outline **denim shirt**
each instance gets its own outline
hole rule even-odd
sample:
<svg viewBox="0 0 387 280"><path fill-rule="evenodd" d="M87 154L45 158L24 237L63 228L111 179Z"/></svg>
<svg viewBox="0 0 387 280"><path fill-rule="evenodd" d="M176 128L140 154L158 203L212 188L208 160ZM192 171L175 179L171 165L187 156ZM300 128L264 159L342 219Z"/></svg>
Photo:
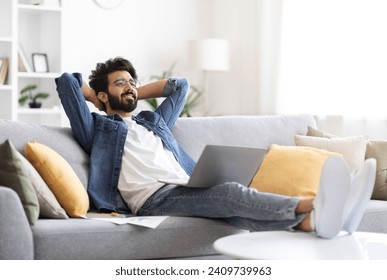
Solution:
<svg viewBox="0 0 387 280"><path fill-rule="evenodd" d="M82 83L82 76L78 73L65 73L55 80L60 100L69 119L73 134L77 141L90 157L89 180L87 190L92 203L99 212L106 212L117 211L118 183L124 147L128 129L126 124L118 114L107 116L90 112L81 89ZM190 175L196 163L179 145L170 130L178 118L184 106L188 94L189 84L186 79L169 78L166 84L162 95L166 98L155 111L143 111L132 117L138 124L142 125L160 137L166 148L170 150L183 169Z"/></svg>

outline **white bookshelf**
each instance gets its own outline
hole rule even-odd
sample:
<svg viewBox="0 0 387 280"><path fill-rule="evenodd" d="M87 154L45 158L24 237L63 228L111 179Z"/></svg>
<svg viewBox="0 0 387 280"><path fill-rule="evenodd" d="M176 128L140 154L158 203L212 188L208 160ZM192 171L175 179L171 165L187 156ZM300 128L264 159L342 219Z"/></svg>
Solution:
<svg viewBox="0 0 387 280"><path fill-rule="evenodd" d="M12 86L10 85L0 85L0 91L11 91L12 90Z"/></svg>
<svg viewBox="0 0 387 280"><path fill-rule="evenodd" d="M10 37L0 37L0 42L9 43L13 42L12 41L12 38Z"/></svg>
<svg viewBox="0 0 387 280"><path fill-rule="evenodd" d="M57 7L48 5L40 5L22 4L18 4L18 6L19 10L23 10L31 12L39 12L37 13L46 12L61 12L62 10L63 9L59 6ZM20 2L22 2L21 0Z"/></svg>
<svg viewBox="0 0 387 280"><path fill-rule="evenodd" d="M8 0L4 1L0 1L0 18L2 23L0 26L0 57L9 57L9 64L8 79L4 85L0 85L0 118L30 122L48 125L56 125L61 126L67 122L66 117L61 107L59 99L56 92L56 87L54 79L60 75L62 71L62 11L61 0L58 0L58 5L34 5L30 4L30 0ZM42 92L46 92L50 94L49 98L40 100L42 107L38 109L34 108L29 108L28 103L23 106L19 105L18 101L21 89L30 84L34 84L38 86L37 91ZM48 67L48 72L34 72L32 57L32 53L42 53L47 55ZM31 71L29 72L19 72L18 63L18 59L19 45L23 50L25 60Z"/></svg>

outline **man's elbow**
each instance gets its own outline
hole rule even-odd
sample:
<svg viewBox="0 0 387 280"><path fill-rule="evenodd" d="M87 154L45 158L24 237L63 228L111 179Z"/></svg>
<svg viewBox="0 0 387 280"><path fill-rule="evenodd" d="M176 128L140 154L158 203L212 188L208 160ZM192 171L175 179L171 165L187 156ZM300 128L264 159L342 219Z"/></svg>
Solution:
<svg viewBox="0 0 387 280"><path fill-rule="evenodd" d="M65 72L59 77L55 79L55 81L57 88L58 95L65 94L72 91L67 90L65 89L74 88L80 88L82 85L82 79L81 74L77 73L72 74L67 72Z"/></svg>

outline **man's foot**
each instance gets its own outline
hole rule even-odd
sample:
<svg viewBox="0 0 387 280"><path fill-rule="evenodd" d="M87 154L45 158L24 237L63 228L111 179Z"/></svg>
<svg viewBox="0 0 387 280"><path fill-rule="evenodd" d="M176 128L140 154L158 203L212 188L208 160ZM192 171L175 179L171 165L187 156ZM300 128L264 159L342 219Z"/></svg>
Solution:
<svg viewBox="0 0 387 280"><path fill-rule="evenodd" d="M352 183L345 207L344 214L344 222L342 230L346 231L350 234L356 231L359 225L365 210L371 197L373 190L375 182L376 174L376 159L367 159L364 163L362 167L354 173L352 179Z"/></svg>
<svg viewBox="0 0 387 280"><path fill-rule="evenodd" d="M350 190L351 184L349 169L347 164L343 158L334 156L327 159L325 162L321 173L320 184L314 203L314 209L311 214L312 222L315 231L317 235L323 238L334 238L341 231L343 222L344 206Z"/></svg>

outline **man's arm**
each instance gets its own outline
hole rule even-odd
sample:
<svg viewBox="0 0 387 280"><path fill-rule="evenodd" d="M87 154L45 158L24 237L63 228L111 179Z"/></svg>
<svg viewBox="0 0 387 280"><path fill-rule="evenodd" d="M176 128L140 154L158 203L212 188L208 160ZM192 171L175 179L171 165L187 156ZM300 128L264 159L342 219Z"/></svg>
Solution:
<svg viewBox="0 0 387 280"><path fill-rule="evenodd" d="M162 97L166 98L155 111L161 115L168 127L171 128L179 116L183 109L185 104L189 89L189 83L186 79L168 78L170 79L156 81L145 85L138 88L138 98L141 99Z"/></svg>
<svg viewBox="0 0 387 280"><path fill-rule="evenodd" d="M162 97L167 80L157 80L159 81L152 82L150 83L139 87L137 91L138 93L138 98L141 99L155 98Z"/></svg>
<svg viewBox="0 0 387 280"><path fill-rule="evenodd" d="M87 85L85 81L82 81L82 85L81 89L84 96L86 100L92 103L93 103L93 105L101 111L105 110L104 109L104 105L101 100L99 100L94 90Z"/></svg>
<svg viewBox="0 0 387 280"><path fill-rule="evenodd" d="M173 128L172 127L180 115L185 105L189 90L189 84L188 80L184 79L173 78L169 78L164 85L162 96L166 98L155 111L160 114L163 118L168 127L169 128Z"/></svg>
<svg viewBox="0 0 387 280"><path fill-rule="evenodd" d="M64 73L59 78L55 79L57 86L57 91L62 104L67 116L68 116L73 133L75 137L82 147L87 153L90 153L92 144L92 140L94 136L94 123L93 118L85 101L85 97L82 89L83 83L81 74L77 73L72 74L68 73Z"/></svg>

